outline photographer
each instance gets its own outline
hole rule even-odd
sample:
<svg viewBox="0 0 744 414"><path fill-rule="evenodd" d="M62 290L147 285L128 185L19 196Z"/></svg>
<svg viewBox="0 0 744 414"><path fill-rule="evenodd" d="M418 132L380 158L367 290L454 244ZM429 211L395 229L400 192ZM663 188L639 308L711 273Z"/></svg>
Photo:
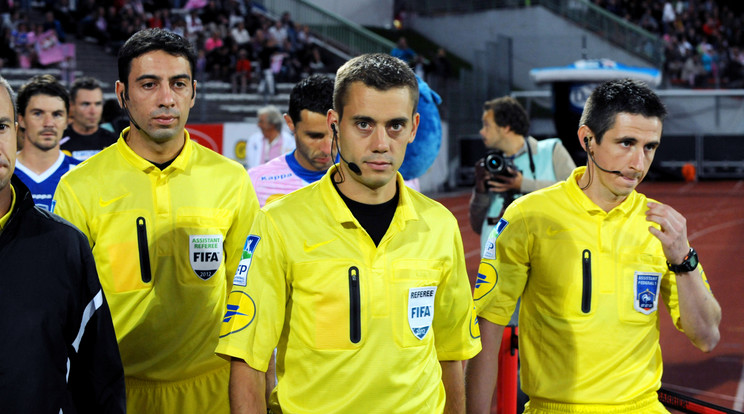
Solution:
<svg viewBox="0 0 744 414"><path fill-rule="evenodd" d="M484 125L479 132L490 152L476 163L475 172L475 187L470 202L470 223L474 231L481 235L481 247L483 247L491 230L498 221L506 207L516 197L553 184L568 177L576 166L558 137L539 141L527 135L529 128L529 120L526 112L516 99L507 96L485 102L482 120Z"/></svg>

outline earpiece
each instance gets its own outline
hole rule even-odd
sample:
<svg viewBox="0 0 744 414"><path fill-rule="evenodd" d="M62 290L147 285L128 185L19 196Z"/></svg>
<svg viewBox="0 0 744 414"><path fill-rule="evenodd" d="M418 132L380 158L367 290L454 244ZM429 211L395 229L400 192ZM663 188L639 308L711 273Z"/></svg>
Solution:
<svg viewBox="0 0 744 414"><path fill-rule="evenodd" d="M331 128L335 136L337 133L337 132L335 124L336 123L332 123L331 126Z"/></svg>

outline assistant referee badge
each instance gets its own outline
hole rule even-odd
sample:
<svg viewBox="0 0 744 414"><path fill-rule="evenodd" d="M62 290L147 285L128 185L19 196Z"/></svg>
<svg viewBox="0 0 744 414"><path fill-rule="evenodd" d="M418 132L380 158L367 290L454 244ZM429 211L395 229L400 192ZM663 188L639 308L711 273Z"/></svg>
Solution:
<svg viewBox="0 0 744 414"><path fill-rule="evenodd" d="M213 235L189 235L189 256L191 265L193 270L198 277L203 280L208 280L216 273L222 263L223 247L223 234L217 234Z"/></svg>
<svg viewBox="0 0 744 414"><path fill-rule="evenodd" d="M656 311L658 307L658 299L659 287L661 279L661 273L657 273L635 272L634 277L634 308L639 312L648 315Z"/></svg>

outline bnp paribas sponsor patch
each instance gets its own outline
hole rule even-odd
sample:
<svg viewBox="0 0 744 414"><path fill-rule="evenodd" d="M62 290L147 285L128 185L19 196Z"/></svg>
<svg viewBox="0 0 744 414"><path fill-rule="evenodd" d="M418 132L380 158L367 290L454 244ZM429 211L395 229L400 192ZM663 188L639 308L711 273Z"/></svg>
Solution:
<svg viewBox="0 0 744 414"><path fill-rule="evenodd" d="M434 304L437 287L435 286L410 288L408 296L408 319L409 325L414 335L421 341L431 329L434 313Z"/></svg>
<svg viewBox="0 0 744 414"><path fill-rule="evenodd" d="M637 311L647 315L655 312L658 308L658 297L661 278L661 273L635 272L634 277L634 307Z"/></svg>
<svg viewBox="0 0 744 414"><path fill-rule="evenodd" d="M260 237L255 235L249 235L246 240L240 261L233 280L233 286L241 286L245 287L247 283L247 274L251 264L254 253L260 239Z"/></svg>
<svg viewBox="0 0 744 414"><path fill-rule="evenodd" d="M197 276L203 280L208 280L216 273L222 263L223 249L223 235L218 234L214 235L189 235L189 256L192 268Z"/></svg>

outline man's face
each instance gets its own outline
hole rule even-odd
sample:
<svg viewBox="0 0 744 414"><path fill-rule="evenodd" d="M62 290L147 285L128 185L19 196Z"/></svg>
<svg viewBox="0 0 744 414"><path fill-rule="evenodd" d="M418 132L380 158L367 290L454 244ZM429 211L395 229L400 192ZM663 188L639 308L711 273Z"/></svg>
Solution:
<svg viewBox="0 0 744 414"><path fill-rule="evenodd" d="M91 90L85 89L78 89L76 98L71 104L70 116L74 125L79 129L92 132L96 131L102 116L103 104L103 98L101 89L95 89Z"/></svg>
<svg viewBox="0 0 744 414"><path fill-rule="evenodd" d="M16 141L17 125L14 120L14 114L13 107L10 96L4 87L0 87L0 191L3 191L8 185L13 174L16 156Z"/></svg>
<svg viewBox="0 0 744 414"><path fill-rule="evenodd" d="M341 153L347 161L355 163L361 170L361 175L352 173L344 161L340 165L348 179L375 191L393 181L403 161L407 145L414 140L419 122L419 114L413 114L413 102L409 88L402 87L381 91L368 87L361 82L353 82L348 91L342 119L338 121L338 114L334 111L329 112L329 123L338 123L339 144Z"/></svg>
<svg viewBox="0 0 744 414"><path fill-rule="evenodd" d="M136 132L134 128L129 132L143 134L144 138L157 143L162 143L182 137L189 113L195 102L195 92L196 82L192 80L192 76L188 60L180 56L175 56L160 50L146 53L132 60L131 69L128 80L128 100L123 83L117 81L116 90L117 96L122 99L131 116L142 130Z"/></svg>
<svg viewBox="0 0 744 414"><path fill-rule="evenodd" d="M58 148L60 140L67 126L67 112L65 103L61 97L39 94L31 97L25 110L24 114L19 114L19 123L22 128L25 128L25 146L33 146L42 151L48 151Z"/></svg>
<svg viewBox="0 0 744 414"><path fill-rule="evenodd" d="M326 114L321 114L304 109L300 111L300 121L295 125L289 116L285 114L285 119L290 129L294 132L296 145L295 157L301 166L309 170L316 171L326 171L333 163L331 156L331 132L328 127L326 120Z"/></svg>
<svg viewBox="0 0 744 414"><path fill-rule="evenodd" d="M495 149L504 150L500 147L505 143L504 135L506 128L498 126L495 121L493 111L494 110L488 110L483 112L482 119L482 127L479 132L482 138L486 147L490 149Z"/></svg>
<svg viewBox="0 0 744 414"><path fill-rule="evenodd" d="M588 151L592 153L596 164L607 170L614 170L621 171L621 175L602 171L597 168L593 168L592 174L596 174L596 179L592 186L596 186L596 194L603 198L612 199L623 199L629 195L644 178L650 167L660 142L662 130L662 121L658 118L647 118L641 115L624 113L618 113L616 118L614 126L606 132L602 140L601 144L597 144L595 139L590 140Z"/></svg>
<svg viewBox="0 0 744 414"><path fill-rule="evenodd" d="M264 136L265 136L274 131L274 127L269 121L269 116L266 114L260 114L258 117L257 125L262 132Z"/></svg>

